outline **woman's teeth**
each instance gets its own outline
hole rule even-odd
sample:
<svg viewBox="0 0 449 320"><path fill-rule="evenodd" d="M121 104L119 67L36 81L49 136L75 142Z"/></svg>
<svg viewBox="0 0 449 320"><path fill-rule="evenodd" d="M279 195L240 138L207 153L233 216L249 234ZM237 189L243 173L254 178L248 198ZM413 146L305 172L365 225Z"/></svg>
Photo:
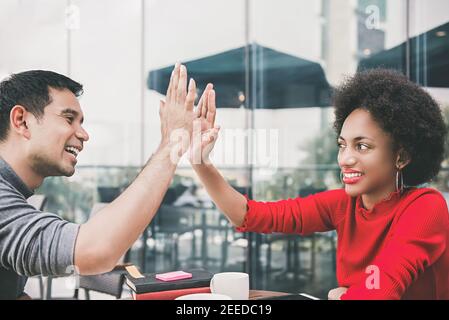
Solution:
<svg viewBox="0 0 449 320"><path fill-rule="evenodd" d="M347 178L353 178L362 176L362 173L344 173L344 177Z"/></svg>

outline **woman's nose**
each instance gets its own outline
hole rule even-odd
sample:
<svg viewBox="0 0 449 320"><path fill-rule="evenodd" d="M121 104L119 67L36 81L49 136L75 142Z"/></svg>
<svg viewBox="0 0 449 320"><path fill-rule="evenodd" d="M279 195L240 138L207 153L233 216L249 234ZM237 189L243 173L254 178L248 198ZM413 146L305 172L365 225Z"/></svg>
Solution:
<svg viewBox="0 0 449 320"><path fill-rule="evenodd" d="M340 151L338 158L339 166L342 167L347 166L347 167L355 165L357 161L356 157L348 150L346 150L341 152Z"/></svg>

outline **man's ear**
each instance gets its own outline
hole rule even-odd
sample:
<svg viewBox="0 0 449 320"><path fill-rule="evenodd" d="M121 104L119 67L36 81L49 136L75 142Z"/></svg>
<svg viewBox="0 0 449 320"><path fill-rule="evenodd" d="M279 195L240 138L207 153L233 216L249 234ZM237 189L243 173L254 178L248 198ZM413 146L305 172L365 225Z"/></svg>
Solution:
<svg viewBox="0 0 449 320"><path fill-rule="evenodd" d="M24 137L29 140L31 136L27 123L27 119L29 115L29 113L23 106L19 105L15 105L11 110L10 115L10 124L11 130Z"/></svg>
<svg viewBox="0 0 449 320"><path fill-rule="evenodd" d="M409 153L407 152L402 148L400 148L397 154L396 159L396 169L397 167L400 171L401 170L409 164L411 160Z"/></svg>

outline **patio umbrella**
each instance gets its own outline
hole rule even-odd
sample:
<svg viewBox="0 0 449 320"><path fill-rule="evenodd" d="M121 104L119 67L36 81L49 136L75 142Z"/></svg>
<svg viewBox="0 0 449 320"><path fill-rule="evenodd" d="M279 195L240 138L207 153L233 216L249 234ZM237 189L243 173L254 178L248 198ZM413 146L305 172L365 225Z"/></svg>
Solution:
<svg viewBox="0 0 449 320"><path fill-rule="evenodd" d="M449 88L449 22L410 39L410 76L411 80L428 87L438 87ZM380 67L402 70L406 69L405 63L406 47L407 43L405 42L395 47L380 52L370 57L360 61L358 69L361 70Z"/></svg>
<svg viewBox="0 0 449 320"><path fill-rule="evenodd" d="M196 80L199 90L203 90L207 83L213 83L217 94L217 107L234 108L240 107L243 101L247 100L245 105L257 109L297 108L306 107L326 107L330 105L331 88L325 77L324 72L320 64L315 62L281 52L256 44L252 44L245 47L241 47L198 59L185 62L190 76ZM147 81L148 88L165 95L173 65L167 67L150 71ZM249 86L249 96L246 98L245 85L246 74L248 74ZM249 63L245 63L246 59L246 50L248 50Z"/></svg>

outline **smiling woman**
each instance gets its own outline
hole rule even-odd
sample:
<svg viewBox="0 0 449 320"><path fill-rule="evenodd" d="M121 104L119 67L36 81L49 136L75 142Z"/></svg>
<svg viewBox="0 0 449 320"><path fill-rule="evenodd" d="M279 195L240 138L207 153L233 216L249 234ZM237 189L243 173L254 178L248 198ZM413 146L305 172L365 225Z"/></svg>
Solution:
<svg viewBox="0 0 449 320"><path fill-rule="evenodd" d="M437 190L417 187L431 179L438 173L443 156L446 130L439 106L426 92L397 72L379 69L359 73L345 82L337 89L334 97L336 118L334 126L337 132L339 149L338 158L344 188L317 193L306 197L270 202L260 202L249 200L230 187L210 162L193 166L214 201L239 231L296 233L302 235L318 232L336 230L338 235L337 258L337 278L340 288L331 291L328 296L333 299L449 299L449 215L445 199ZM214 100L209 99L207 108L215 109ZM213 119L206 127L214 127ZM217 131L211 144L215 143ZM373 275L368 270L376 270ZM207 141L208 132L204 132Z"/></svg>
<svg viewBox="0 0 449 320"><path fill-rule="evenodd" d="M409 162L407 166L402 166L403 180L406 185L415 186L429 181L439 172L444 153L444 142L446 138L446 130L441 111L438 105L430 95L417 85L411 82L404 76L394 71L382 69L376 69L356 74L337 89L335 96L335 119L334 127L339 135L344 129L346 121L354 120L350 115L356 110L360 116L362 110L370 115L371 120L365 114L363 122L354 121L353 125L360 125L358 129L362 129L366 125L365 131L377 125L377 134L383 135L385 139L390 139L391 151L395 153L401 153L403 162L409 157Z"/></svg>

